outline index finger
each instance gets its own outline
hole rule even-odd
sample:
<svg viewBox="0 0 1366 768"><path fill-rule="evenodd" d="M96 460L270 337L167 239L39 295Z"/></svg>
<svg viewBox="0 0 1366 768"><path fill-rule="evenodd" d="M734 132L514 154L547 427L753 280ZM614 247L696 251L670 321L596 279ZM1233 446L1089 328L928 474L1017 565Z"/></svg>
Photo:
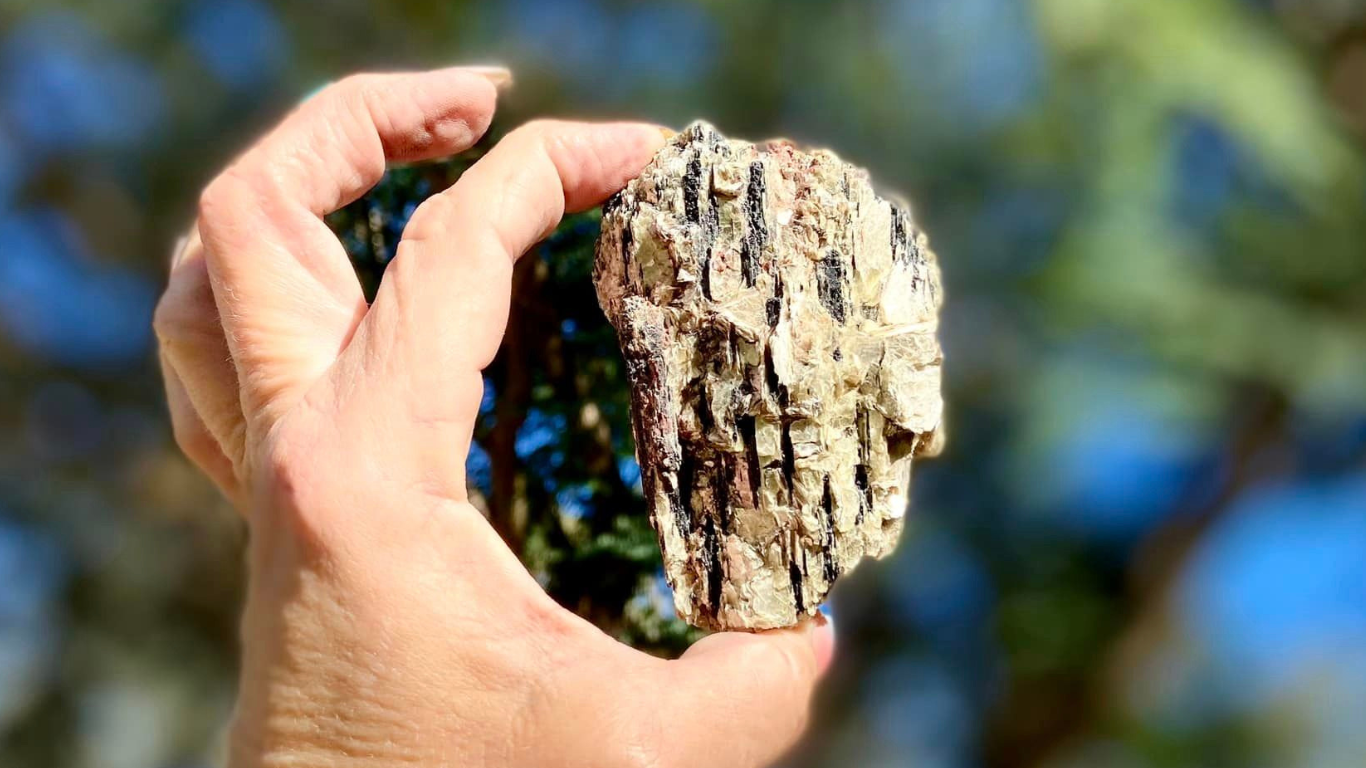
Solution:
<svg viewBox="0 0 1366 768"><path fill-rule="evenodd" d="M638 174L666 139L662 128L644 123L602 123L535 121L511 132L446 191L424 202L411 219L377 296L366 332L382 332L390 342L427 345L417 357L428 365L439 359L447 370L479 371L490 362L501 341L509 309L513 262L554 229L564 214L596 206Z"/></svg>
<svg viewBox="0 0 1366 768"><path fill-rule="evenodd" d="M367 310L363 294L343 248L321 217L355 199L380 179L388 162L417 160L460 152L478 140L492 119L497 82L508 78L506 70L456 68L422 73L356 75L328 87L300 107L209 186L201 198L199 229L205 243L208 271L229 349L237 364L246 418L306 387L331 365Z"/></svg>
<svg viewBox="0 0 1366 768"><path fill-rule="evenodd" d="M514 261L554 228L564 213L595 206L638 175L665 139L660 127L636 123L599 124L537 120L510 133L446 191L424 202L410 219L395 258L387 268L373 306L344 357L330 376L335 386L365 386L388 406L402 411L385 415L427 425L456 425L452 437L460 441L447 456L422 458L446 462L431 474L448 479L456 493L463 493L463 462L483 391L481 371L492 359L502 341L510 311ZM399 386L414 395L401 399L383 396Z"/></svg>

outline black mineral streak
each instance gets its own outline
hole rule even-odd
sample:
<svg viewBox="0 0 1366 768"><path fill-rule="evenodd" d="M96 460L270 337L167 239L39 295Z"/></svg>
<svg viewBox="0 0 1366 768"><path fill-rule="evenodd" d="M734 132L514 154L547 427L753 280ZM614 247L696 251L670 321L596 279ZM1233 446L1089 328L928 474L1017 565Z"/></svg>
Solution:
<svg viewBox="0 0 1366 768"><path fill-rule="evenodd" d="M891 247L894 260L903 264L910 256L907 248L909 235L905 213L899 206L891 205Z"/></svg>
<svg viewBox="0 0 1366 768"><path fill-rule="evenodd" d="M867 476L867 471L869 444L871 438L868 411L860 407L856 418L859 442L859 461L855 469L855 484L860 493L860 505L855 524L861 524L865 515L873 509L873 500L872 489Z"/></svg>
<svg viewBox="0 0 1366 768"><path fill-rule="evenodd" d="M751 493L751 508L756 510L759 506L761 479L759 453L757 448L756 419L753 415L741 416L737 423L744 447Z"/></svg>
<svg viewBox="0 0 1366 768"><path fill-rule="evenodd" d="M789 493L789 500L793 498L795 490L795 453L790 431L791 426L789 421L783 420L781 436L782 470L785 483Z"/></svg>
<svg viewBox="0 0 1366 768"><path fill-rule="evenodd" d="M713 468L714 472L711 483L716 513L722 532L727 534L730 532L732 515L730 505L730 494L731 490L727 475L726 461L716 461Z"/></svg>
<svg viewBox="0 0 1366 768"><path fill-rule="evenodd" d="M748 183L743 206L747 227L746 233L741 244L741 267L742 277L747 287L754 287L759 269L759 258L768 241L768 234L764 217L764 200L766 189L763 164L757 160L750 164Z"/></svg>
<svg viewBox="0 0 1366 768"><path fill-rule="evenodd" d="M777 375L775 365L773 360L771 347L766 347L764 352L765 378L768 391L772 393L781 408L786 409L789 403L788 388L781 383Z"/></svg>
<svg viewBox="0 0 1366 768"><path fill-rule="evenodd" d="M702 168L700 155L694 153L689 162L683 181L684 203L685 213L687 220L695 224L701 224L700 203L700 190L702 175Z"/></svg>
<svg viewBox="0 0 1366 768"><path fill-rule="evenodd" d="M781 300L775 297L771 297L766 300L765 307L767 323L770 329L775 329L780 319L781 307Z"/></svg>
<svg viewBox="0 0 1366 768"><path fill-rule="evenodd" d="M625 196L624 192L618 192L609 197L602 205L602 213L604 218L608 217L620 209L624 201Z"/></svg>
<svg viewBox="0 0 1366 768"><path fill-rule="evenodd" d="M716 192L714 180L714 171L712 171L713 176L708 179L708 208L703 223L705 231L705 235L710 247L714 246L715 240L719 233L720 223L720 203Z"/></svg>
<svg viewBox="0 0 1366 768"><path fill-rule="evenodd" d="M732 361L734 356L733 341L734 326L727 323L708 322L699 327L695 334L700 357L707 361L713 372L719 372L721 365ZM698 385L706 383L699 380Z"/></svg>
<svg viewBox="0 0 1366 768"><path fill-rule="evenodd" d="M827 474L824 478L824 484L822 500L822 508L825 514L824 523L825 544L824 551L824 576L828 586L833 584L839 575L838 568L835 560L834 509L830 477Z"/></svg>
<svg viewBox="0 0 1366 768"><path fill-rule="evenodd" d="M795 560L789 561L789 573L797 615L801 615L805 612L805 608L803 596L803 576Z"/></svg>
<svg viewBox="0 0 1366 768"><path fill-rule="evenodd" d="M856 518L856 525L862 523L865 516L871 508L871 490L868 479L866 464L860 463L855 466L855 476L854 481L856 489L861 493L859 508Z"/></svg>
<svg viewBox="0 0 1366 768"><path fill-rule="evenodd" d="M757 278L758 266L758 257L752 240L747 237L742 240L740 258L742 278L747 287L754 287Z"/></svg>
<svg viewBox="0 0 1366 768"><path fill-rule="evenodd" d="M683 182L685 216L687 220L701 227L701 235L696 245L702 291L704 296L709 300L713 299L710 267L716 239L719 232L719 203L710 175L707 181L707 197L708 205L704 216L701 205L703 178L703 170L700 153L694 153L689 161Z"/></svg>
<svg viewBox="0 0 1366 768"><path fill-rule="evenodd" d="M694 482L694 464L690 449L685 449L682 454L680 467L677 476L679 503L681 510L679 517L687 522L687 526L691 527L694 522L693 518L694 514L693 496ZM687 538L686 528L683 537Z"/></svg>
<svg viewBox="0 0 1366 768"><path fill-rule="evenodd" d="M675 525L681 537L686 541L689 535L690 527L690 512L685 504L683 497L680 491L680 487L685 481L684 469L690 471L689 461L684 457L684 466L674 478L667 490L667 494L670 508L674 518Z"/></svg>
<svg viewBox="0 0 1366 768"><path fill-rule="evenodd" d="M819 263L817 277L818 296L822 304L833 318L840 323L844 323L846 319L846 311L844 291L847 278L843 262L838 251L831 249Z"/></svg>
<svg viewBox="0 0 1366 768"><path fill-rule="evenodd" d="M704 436L711 433L715 426L715 420L710 408L708 395L705 383L698 382L696 389L698 399L694 401L700 404L696 410L701 428Z"/></svg>

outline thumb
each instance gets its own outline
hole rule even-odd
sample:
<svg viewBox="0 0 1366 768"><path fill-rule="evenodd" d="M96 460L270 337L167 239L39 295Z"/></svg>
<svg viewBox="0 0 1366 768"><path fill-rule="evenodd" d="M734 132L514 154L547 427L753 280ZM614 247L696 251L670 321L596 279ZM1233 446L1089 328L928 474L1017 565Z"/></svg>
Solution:
<svg viewBox="0 0 1366 768"><path fill-rule="evenodd" d="M806 727L814 687L832 660L834 648L833 626L822 617L791 628L754 634L734 632L716 633L694 644L673 666L673 674L664 705L674 723L668 738L677 738L672 754L689 756L682 764L718 766L756 766L769 764L794 744Z"/></svg>

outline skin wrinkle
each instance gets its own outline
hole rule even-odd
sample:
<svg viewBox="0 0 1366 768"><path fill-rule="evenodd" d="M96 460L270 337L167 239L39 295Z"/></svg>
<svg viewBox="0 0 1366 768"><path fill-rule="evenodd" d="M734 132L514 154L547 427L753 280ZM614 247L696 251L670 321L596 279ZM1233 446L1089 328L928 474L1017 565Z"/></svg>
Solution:
<svg viewBox="0 0 1366 768"><path fill-rule="evenodd" d="M159 355L166 384L169 404L172 415L173 436L177 444L214 482L224 494L235 501L238 477L235 463L224 451L196 410L180 378L164 352Z"/></svg>
<svg viewBox="0 0 1366 768"><path fill-rule="evenodd" d="M231 360L224 347L221 335L206 329L198 334L186 334L179 338L170 338L169 334L161 342L162 354L171 366L179 372L183 365L191 375L186 380L193 384L218 384L223 378L233 375ZM240 420L240 410L235 410L235 397L230 397L223 387L214 386L211 398L206 387L195 386L198 392L191 394L190 398L200 412L211 411L222 404L231 404L236 412L221 414L225 416L231 415ZM208 412L209 417L218 415ZM203 395L197 399L194 394ZM211 354L216 351L222 355ZM193 364L201 362L199 366Z"/></svg>
<svg viewBox="0 0 1366 768"><path fill-rule="evenodd" d="M293 203L286 203L276 210L290 215L289 207L297 207L293 214L299 217L303 229L290 228L287 233L278 234L279 243L255 245L259 248L269 248L272 270L257 278L262 279L295 281L291 288L309 290L309 285L301 280L295 271L288 269L290 264L298 264L309 277L313 286L321 289L339 306L364 305L364 297L354 279L354 273L341 270L336 261L345 258L345 253L338 242L328 242L320 246L315 242L324 236L332 237L324 221Z"/></svg>
<svg viewBox="0 0 1366 768"><path fill-rule="evenodd" d="M538 223L536 240L544 238L563 214L562 200L557 208L547 201L526 206L525 202L528 197L535 199L533 178L537 175L525 168L511 173L500 181L498 187L504 192L496 198L497 212L492 218L493 228L499 244L499 251L510 264L516 262L522 254L519 237L507 228L505 223L517 216L526 217L534 216ZM534 143L527 149L534 155L527 158L529 164L542 164L554 172L558 171L540 143Z"/></svg>
<svg viewBox="0 0 1366 768"><path fill-rule="evenodd" d="M349 204L382 177L386 164L384 160L384 142L373 124L368 124L367 118L373 112L363 101L366 97L362 91L360 106L352 106L357 96L338 105L337 109L340 113L336 122L329 122L319 128L337 135L332 146L338 147L337 168L350 169L351 175L336 185L333 193L324 199L319 199L312 211L315 215L320 216ZM302 144L294 149L307 157L309 144ZM346 123L351 123L351 130L341 130ZM358 112L366 112L366 117L362 117Z"/></svg>

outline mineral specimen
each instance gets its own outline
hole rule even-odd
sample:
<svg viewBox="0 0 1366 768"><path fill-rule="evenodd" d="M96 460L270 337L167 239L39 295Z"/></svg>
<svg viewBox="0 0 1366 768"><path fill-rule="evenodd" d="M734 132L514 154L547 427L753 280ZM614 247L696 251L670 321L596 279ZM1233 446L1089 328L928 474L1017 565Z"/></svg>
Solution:
<svg viewBox="0 0 1366 768"><path fill-rule="evenodd" d="M867 556L879 557L894 549L906 511L912 458L937 453L942 442L941 351L936 339L937 313L942 297L937 263L905 207L876 196L865 173L826 151L803 152L786 141L756 144L727 139L702 122L671 138L637 179L606 204L593 274L600 304L617 330L632 390L632 417L644 488L678 613L691 624L714 629L759 629L789 626L817 610L837 578Z"/></svg>

